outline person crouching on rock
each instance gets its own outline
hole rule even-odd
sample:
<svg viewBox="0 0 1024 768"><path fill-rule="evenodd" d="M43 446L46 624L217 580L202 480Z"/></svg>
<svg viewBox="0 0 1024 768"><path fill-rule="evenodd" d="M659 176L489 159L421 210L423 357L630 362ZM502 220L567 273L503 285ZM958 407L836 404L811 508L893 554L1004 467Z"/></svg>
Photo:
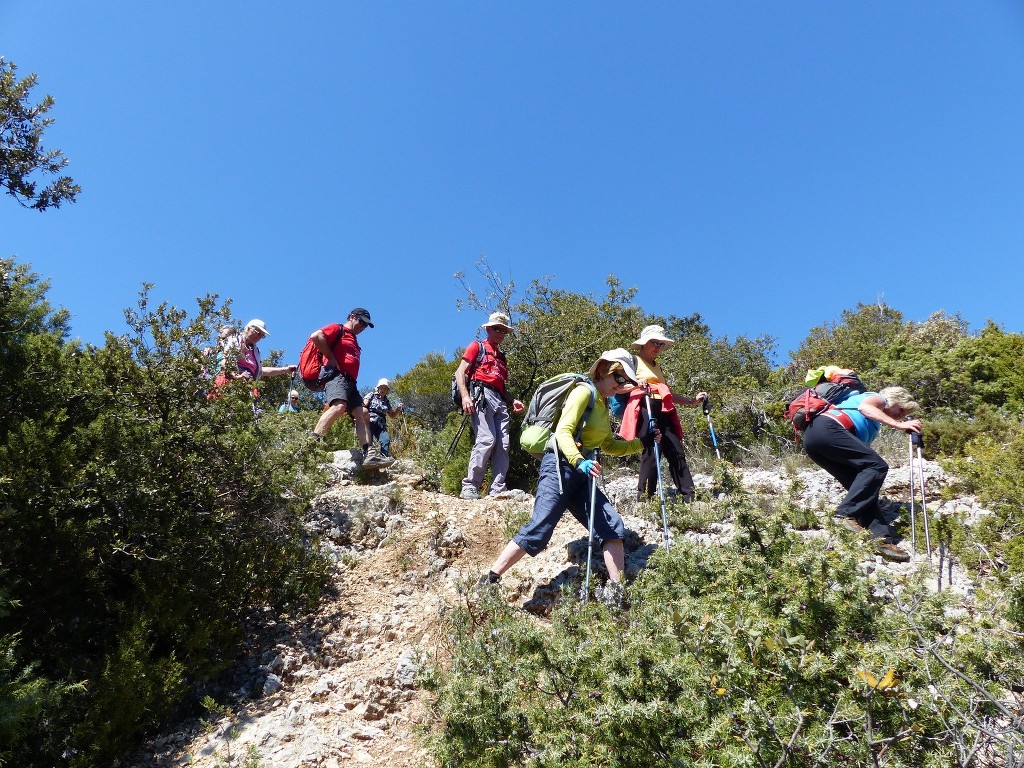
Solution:
<svg viewBox="0 0 1024 768"><path fill-rule="evenodd" d="M920 433L923 424L919 419L904 420L919 408L906 388L894 386L885 388L878 393L868 392L852 395L833 408L816 416L804 432L803 445L808 456L843 485L847 493L835 512L836 521L843 527L854 532L867 531L874 540L876 551L886 559L899 562L910 561L910 553L895 544L897 538L884 518L879 507L879 495L888 471L888 465L870 446L883 425L902 431Z"/></svg>
<svg viewBox="0 0 1024 768"><path fill-rule="evenodd" d="M550 448L543 454L532 517L503 549L482 581L493 584L525 555L536 556L546 548L563 513L567 510L587 529L589 522L589 481L601 478L602 466L593 458L595 448L615 457L640 452L644 446L642 439L624 440L612 433L607 399L636 387L637 380L631 356L624 348L604 352L590 369L589 376L597 393L592 411L580 430L593 391L588 384L580 382L566 396L553 435L557 448ZM596 511L594 517L594 538L603 551L603 557L611 582L621 582L624 566L624 524L620 515L599 487L596 491ZM647 440L660 440L660 433L656 429Z"/></svg>

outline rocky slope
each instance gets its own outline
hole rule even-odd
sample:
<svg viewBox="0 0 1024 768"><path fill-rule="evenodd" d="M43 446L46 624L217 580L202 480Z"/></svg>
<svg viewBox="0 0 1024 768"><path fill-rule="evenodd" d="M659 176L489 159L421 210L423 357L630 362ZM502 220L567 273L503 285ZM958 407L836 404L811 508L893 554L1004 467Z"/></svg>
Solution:
<svg viewBox="0 0 1024 768"><path fill-rule="evenodd" d="M418 665L439 650L445 607L459 602L532 508L532 496L518 491L494 500L466 501L424 490L423 478L402 462L378 477L354 479L348 452L337 452L332 466L336 482L315 504L310 527L325 538L337 562L332 594L313 615L279 622L235 669L232 685L238 703L231 710L181 727L156 740L127 764L134 766L247 766L251 768L329 768L361 764L405 768L431 764L416 734L429 702L414 682ZM524 560L502 580L507 599L542 617L548 613L563 584L578 578L586 556L586 532L568 515L557 529L550 547L538 558ZM637 477L626 474L609 479L605 488L623 513L627 526L627 573L636 574L663 539L659 518L633 502ZM975 518L986 513L970 498L941 502L940 491L952 482L936 463L925 462L929 505L933 512L955 511ZM800 469L801 498L823 514L840 498L841 488L821 470ZM766 496L784 495L794 479L779 471L751 470L742 472L745 487ZM886 496L904 502L908 499L908 467L893 467L887 480ZM727 520L700 525L700 532L681 534L711 543L732 536L732 524ZM882 567L904 572L918 566L926 556L919 552L911 563L893 566L866 552L862 568L867 571ZM942 584L969 595L973 586L947 561ZM828 527L801 533L810 536L833 536ZM696 475L698 487L710 485L709 477Z"/></svg>

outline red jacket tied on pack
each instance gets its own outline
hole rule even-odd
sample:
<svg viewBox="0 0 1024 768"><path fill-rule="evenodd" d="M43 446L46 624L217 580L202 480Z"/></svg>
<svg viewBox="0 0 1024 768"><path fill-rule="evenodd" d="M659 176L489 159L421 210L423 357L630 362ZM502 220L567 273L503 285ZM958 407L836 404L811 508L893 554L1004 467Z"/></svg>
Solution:
<svg viewBox="0 0 1024 768"><path fill-rule="evenodd" d="M640 424L641 405L646 395L643 388L636 388L630 392L619 430L619 435L624 439L628 440L635 439L638 435ZM664 383L649 383L652 394L660 396L662 407L662 413L668 415L677 433L681 438L683 432L677 411L674 405L670 388Z"/></svg>

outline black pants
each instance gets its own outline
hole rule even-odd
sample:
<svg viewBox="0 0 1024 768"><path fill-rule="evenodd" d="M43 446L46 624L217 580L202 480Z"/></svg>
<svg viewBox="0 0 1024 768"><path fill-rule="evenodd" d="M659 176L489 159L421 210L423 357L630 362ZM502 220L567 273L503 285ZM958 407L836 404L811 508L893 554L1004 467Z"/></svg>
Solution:
<svg viewBox="0 0 1024 768"><path fill-rule="evenodd" d="M876 538L893 539L892 531L883 518L878 505L880 492L888 471L888 465L876 452L833 419L819 414L803 434L803 445L809 457L837 480L848 492L836 510L836 515L852 518L866 529Z"/></svg>
<svg viewBox="0 0 1024 768"><path fill-rule="evenodd" d="M672 479L685 503L693 501L695 490L693 479L687 463L681 437L676 433L674 422L667 414L662 413L661 400L652 398L650 402L656 425L663 435L659 448L661 455L666 459ZM639 473L638 498L656 495L658 491L657 486L660 468L657 464L654 447L643 450ZM649 419L646 408L646 398L641 403L640 427L638 436L643 437L649 431Z"/></svg>

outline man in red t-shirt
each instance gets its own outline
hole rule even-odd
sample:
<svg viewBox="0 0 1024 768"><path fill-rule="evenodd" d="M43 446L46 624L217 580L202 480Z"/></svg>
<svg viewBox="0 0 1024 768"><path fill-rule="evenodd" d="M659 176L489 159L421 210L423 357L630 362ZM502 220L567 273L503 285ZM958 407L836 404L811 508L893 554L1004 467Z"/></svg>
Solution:
<svg viewBox="0 0 1024 768"><path fill-rule="evenodd" d="M313 431L314 438L320 439L337 419L347 412L353 420L357 437L363 449L365 466L388 466L395 460L383 456L379 446L371 437L368 418L356 381L359 369L361 350L356 337L368 327L374 328L369 312L365 308L357 307L350 312L346 322L342 325L334 323L314 332L310 338L322 356L324 362L318 380L324 384L324 400L327 405Z"/></svg>
<svg viewBox="0 0 1024 768"><path fill-rule="evenodd" d="M508 315L495 311L482 326L487 332L486 340L471 343L464 353L456 373L456 381L462 400L464 414L472 415L476 438L470 457L467 475L463 480L460 499L480 499L480 489L489 460L493 471L489 495L496 496L506 490L505 479L509 465L510 406L515 414L524 411L524 403L511 397L505 388L508 376L506 358L500 347L507 334L513 330ZM484 355L477 366L477 360L482 345Z"/></svg>

